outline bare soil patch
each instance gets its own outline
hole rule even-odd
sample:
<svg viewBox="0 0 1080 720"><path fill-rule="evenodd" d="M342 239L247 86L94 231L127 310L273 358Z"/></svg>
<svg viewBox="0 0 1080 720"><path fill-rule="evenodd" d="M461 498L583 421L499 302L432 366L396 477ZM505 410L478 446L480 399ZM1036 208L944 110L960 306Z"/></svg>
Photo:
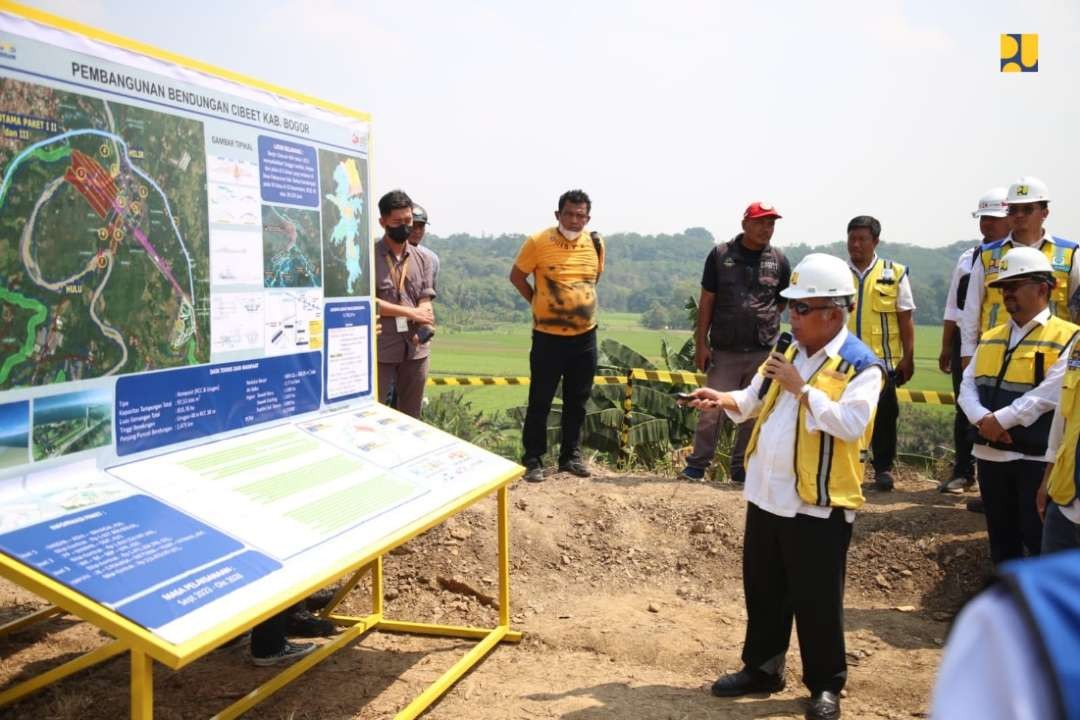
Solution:
<svg viewBox="0 0 1080 720"><path fill-rule="evenodd" d="M721 673L737 669L745 625L740 566L744 504L739 489L727 484L692 484L654 476L600 472L589 481L559 474L540 484L517 483L511 491L513 626L528 633L521 645L499 647L427 714L428 718L619 720L722 718L802 718L805 697L795 636L788 658L788 689L775 696L725 700L710 697L707 686ZM909 470L900 472L895 493L867 491L868 505L858 514L849 558L846 620L850 677L843 705L846 717L924 718L944 639L954 613L981 585L990 568L983 517L964 510L965 496L938 495L933 481ZM376 634L339 653L251 712L247 717L332 720L390 718L469 648L469 642ZM488 598L496 595L494 500L488 500L386 557L387 616L420 621L493 625L498 617ZM155 713L162 720L209 717L274 673L248 665L246 646L220 650L178 673L156 666ZM121 718L128 715L128 664L123 656L66 680L0 713L0 717L82 720ZM37 674L108 640L94 628L66 616L0 640L0 687ZM29 593L0 580L0 623L45 605ZM367 612L369 590L360 586L346 601L348 611Z"/></svg>

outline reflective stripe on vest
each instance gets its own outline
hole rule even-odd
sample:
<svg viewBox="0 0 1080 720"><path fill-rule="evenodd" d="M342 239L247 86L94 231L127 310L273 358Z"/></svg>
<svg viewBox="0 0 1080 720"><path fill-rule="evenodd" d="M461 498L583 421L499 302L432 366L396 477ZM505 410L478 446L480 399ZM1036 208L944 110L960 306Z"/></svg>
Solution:
<svg viewBox="0 0 1080 720"><path fill-rule="evenodd" d="M980 318L980 331L984 332L991 328L1008 323L1009 316L1003 305L1001 289L989 287L989 283L997 278L999 261L1014 245L1003 240L985 246L978 256L984 271L984 292ZM1056 285L1050 295L1050 305L1051 313L1065 320L1071 319L1068 303L1068 294L1071 271L1077 245L1071 241L1051 236L1039 248L1051 262Z"/></svg>
<svg viewBox="0 0 1080 720"><path fill-rule="evenodd" d="M902 348L897 317L897 306L900 282L906 273L906 268L901 264L879 257L863 278L853 271L853 278L857 286L856 306L848 321L848 329L867 345L876 356L884 360L887 368L892 370L902 357Z"/></svg>
<svg viewBox="0 0 1080 720"><path fill-rule="evenodd" d="M806 429L806 407L800 402L797 417L797 430L794 448L797 493L806 504L857 509L864 503L861 487L870 440L872 436L876 406L872 411L865 432L855 442L847 442L820 431L811 432ZM839 399L854 376L873 365L880 366L881 362L864 343L850 333L835 357L827 357L807 380L807 384L824 392L833 402ZM754 426L746 451L747 464L757 450L757 443L761 428L773 411L782 388L775 381L770 386ZM796 355L794 346L785 353L790 361Z"/></svg>
<svg viewBox="0 0 1080 720"><path fill-rule="evenodd" d="M1078 455L1080 451L1080 342L1073 347L1063 381L1062 392L1057 411L1063 419L1063 429L1061 443L1053 460L1054 465L1048 480L1048 495L1057 505L1066 506L1072 503L1077 497L1077 488L1080 483Z"/></svg>
<svg viewBox="0 0 1080 720"><path fill-rule="evenodd" d="M1010 351L1009 346L1011 324L1000 325L987 331L976 348L974 380L980 403L991 412L1004 408L1040 384L1048 371L1068 346L1080 327L1051 315L1046 325L1036 325ZM1012 450L1028 455L1043 455L1046 451L1052 413L1047 411L1029 426L1018 425L1008 429L1012 443L1007 444L988 441L980 436L975 439L977 443L1005 450Z"/></svg>

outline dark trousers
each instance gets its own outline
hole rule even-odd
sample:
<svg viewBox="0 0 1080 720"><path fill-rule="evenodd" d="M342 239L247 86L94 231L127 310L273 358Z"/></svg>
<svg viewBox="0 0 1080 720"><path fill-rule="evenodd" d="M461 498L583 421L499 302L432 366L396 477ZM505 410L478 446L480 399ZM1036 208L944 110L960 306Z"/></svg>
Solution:
<svg viewBox="0 0 1080 720"><path fill-rule="evenodd" d="M899 409L895 385L890 374L880 396L877 408L874 428L871 440L872 456L872 466L876 472L892 471L896 454L897 444L897 424Z"/></svg>
<svg viewBox="0 0 1080 720"><path fill-rule="evenodd" d="M774 515L748 503L743 553L743 576L748 622L742 658L747 668L775 675L782 674L794 617L796 622L804 671L803 682L813 692L830 691L838 694L846 682L847 674L843 628L843 602L847 552L852 532L852 525L846 522L843 510L835 508L829 518L821 519L803 515L787 518Z"/></svg>
<svg viewBox="0 0 1080 720"><path fill-rule="evenodd" d="M975 465L972 453L973 443L973 437L969 432L970 423L966 415L957 404L955 408L954 427L954 447L955 453L952 477L958 478L975 479ZM954 397L958 397L963 371L960 352L961 345L959 328L952 337L951 356L951 375Z"/></svg>
<svg viewBox="0 0 1080 720"><path fill-rule="evenodd" d="M984 506L992 560L995 565L1007 560L1024 557L1024 550L1030 556L1040 555L1042 540L1042 522L1038 514L1035 503L1037 491L1042 479L1046 463L1038 461L1018 460L1007 462L992 462L979 459L977 478Z"/></svg>
<svg viewBox="0 0 1080 720"><path fill-rule="evenodd" d="M250 652L253 657L267 657L279 652L285 647L288 615L292 608L270 618L252 628Z"/></svg>
<svg viewBox="0 0 1080 720"><path fill-rule="evenodd" d="M1060 506L1052 500L1047 500L1042 539L1041 553L1046 554L1080 548L1080 525L1071 521L1063 513Z"/></svg>
<svg viewBox="0 0 1080 720"><path fill-rule="evenodd" d="M579 452L581 430L584 420L586 403L590 395L597 364L596 332L594 328L586 333L574 336L558 336L533 330L530 357L530 382L528 404L523 430L524 464L539 463L547 450L547 420L558 383L562 381L562 401L560 462L569 460Z"/></svg>

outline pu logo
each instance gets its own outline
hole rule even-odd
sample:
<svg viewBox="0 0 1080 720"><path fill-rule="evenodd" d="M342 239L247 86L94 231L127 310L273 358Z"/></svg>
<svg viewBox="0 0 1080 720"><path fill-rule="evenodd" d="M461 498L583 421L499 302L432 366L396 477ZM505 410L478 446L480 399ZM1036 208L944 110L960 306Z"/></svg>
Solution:
<svg viewBox="0 0 1080 720"><path fill-rule="evenodd" d="M1029 193L1029 185L1018 185L1016 189L1016 196L1024 196L1026 197Z"/></svg>
<svg viewBox="0 0 1080 720"><path fill-rule="evenodd" d="M1008 262L1007 258L1002 258L998 264L998 270L1002 272L1007 271L1008 267Z"/></svg>
<svg viewBox="0 0 1080 720"><path fill-rule="evenodd" d="M1000 34L1000 72L1038 72L1038 34Z"/></svg>
<svg viewBox="0 0 1080 720"><path fill-rule="evenodd" d="M797 286L798 284L799 272L792 272L789 281L792 286Z"/></svg>

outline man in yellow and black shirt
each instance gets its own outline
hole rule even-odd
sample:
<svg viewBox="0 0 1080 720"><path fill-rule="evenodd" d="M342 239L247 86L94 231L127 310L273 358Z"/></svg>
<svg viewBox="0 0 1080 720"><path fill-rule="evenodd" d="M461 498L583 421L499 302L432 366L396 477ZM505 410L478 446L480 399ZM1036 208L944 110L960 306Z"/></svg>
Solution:
<svg viewBox="0 0 1080 720"><path fill-rule="evenodd" d="M729 393L702 387L691 394L695 408L724 410L735 423L756 418L747 451L745 490L747 510L743 549L743 579L748 621L740 671L720 678L711 686L713 695L725 697L782 690L793 617L797 625L803 664L803 680L812 694L807 719L830 720L841 717L839 696L847 677L843 628L843 597L847 554L855 511L864 504L861 482L884 377L882 361L844 326L854 302L855 286L848 265L837 257L815 253L804 257L791 273L790 284L781 294L787 301L795 342L783 353L774 351L746 388Z"/></svg>
<svg viewBox="0 0 1080 720"><path fill-rule="evenodd" d="M580 434L597 364L596 321L597 302L596 284L604 268L604 246L599 234L583 232L590 219L591 200L582 190L571 190L560 196L555 216L559 224L525 239L510 274L510 281L532 308L533 320L529 398L523 432L525 479L533 483L544 480L542 459L547 450L547 421L556 388L561 380L563 388L559 469L586 478L591 474L580 455Z"/></svg>
<svg viewBox="0 0 1080 720"><path fill-rule="evenodd" d="M852 219L847 226L847 245L850 265L856 285L856 306L848 321L848 329L869 346L874 353L884 361L888 377L879 405L872 443L872 463L875 473L875 485L879 490L890 491L894 485L892 474L896 453L899 407L895 389L910 380L914 372L914 348L915 328L913 314L915 307L907 270L903 265L881 257L876 252L881 232L880 221L870 216L859 216Z"/></svg>
<svg viewBox="0 0 1080 720"><path fill-rule="evenodd" d="M1048 445L1053 413L1058 403L1069 354L1080 327L1051 314L1049 300L1055 285L1051 263L1040 250L1029 247L1016 247L1000 260L997 276L990 286L999 290L1011 321L984 331L963 377L957 402L978 431L973 451L978 463L977 477L985 511L992 560L996 564L1011 559L1041 554L1043 528L1035 502L1049 456Z"/></svg>

